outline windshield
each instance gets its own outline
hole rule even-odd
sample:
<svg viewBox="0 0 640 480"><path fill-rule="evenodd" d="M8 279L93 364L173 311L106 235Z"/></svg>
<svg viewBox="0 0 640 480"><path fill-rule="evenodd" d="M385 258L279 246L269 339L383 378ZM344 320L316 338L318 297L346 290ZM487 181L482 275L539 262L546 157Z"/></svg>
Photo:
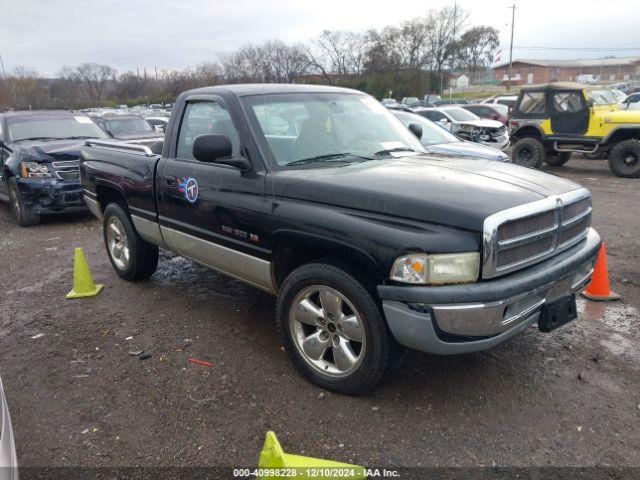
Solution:
<svg viewBox="0 0 640 480"><path fill-rule="evenodd" d="M253 114L278 166L291 166L292 162L317 164L327 163L363 161L390 155L394 152L408 154L412 151L424 152L424 148L415 136L409 131L380 103L368 95L345 93L297 93L244 97L243 102Z"/></svg>
<svg viewBox="0 0 640 480"><path fill-rule="evenodd" d="M480 118L474 114L462 108L456 107L451 108L443 109L444 112L451 117L454 121L470 121L477 120Z"/></svg>
<svg viewBox="0 0 640 480"><path fill-rule="evenodd" d="M509 107L506 105L500 104L496 103L498 104L493 104L492 107L499 113L504 116L507 116L509 112Z"/></svg>
<svg viewBox="0 0 640 480"><path fill-rule="evenodd" d="M103 138L107 136L87 115L58 114L44 114L42 115L34 114L7 118L7 138L10 143L28 139L44 139L48 138L59 139L63 139L72 137Z"/></svg>
<svg viewBox="0 0 640 480"><path fill-rule="evenodd" d="M427 146L432 145L448 143L459 142L457 138L446 130L433 122L419 115L406 112L394 112L394 115L407 127L412 123L420 125L422 129L422 136L420 140L422 144Z"/></svg>
<svg viewBox="0 0 640 480"><path fill-rule="evenodd" d="M587 94L588 98L592 100L594 105L605 105L617 103L616 98L614 94L610 89L606 88L600 88L596 89L588 89Z"/></svg>
<svg viewBox="0 0 640 480"><path fill-rule="evenodd" d="M111 118L107 120L107 127L110 133L114 135L121 134L125 134L143 132L150 132L154 130L149 123L142 118L134 117L130 117L126 118Z"/></svg>

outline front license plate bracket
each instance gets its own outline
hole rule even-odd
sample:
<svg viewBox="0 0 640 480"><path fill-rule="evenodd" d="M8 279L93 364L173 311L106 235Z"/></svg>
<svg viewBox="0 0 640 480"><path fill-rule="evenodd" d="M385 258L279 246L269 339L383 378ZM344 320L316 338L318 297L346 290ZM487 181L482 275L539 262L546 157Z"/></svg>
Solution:
<svg viewBox="0 0 640 480"><path fill-rule="evenodd" d="M543 332L550 332L571 321L577 318L577 311L575 294L571 294L563 297L553 302L543 306L538 322L539 330Z"/></svg>

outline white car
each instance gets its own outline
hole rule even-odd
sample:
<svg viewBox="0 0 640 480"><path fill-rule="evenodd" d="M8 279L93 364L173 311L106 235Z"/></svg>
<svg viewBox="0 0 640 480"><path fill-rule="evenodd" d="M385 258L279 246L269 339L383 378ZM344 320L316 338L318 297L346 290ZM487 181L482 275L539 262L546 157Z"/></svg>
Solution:
<svg viewBox="0 0 640 480"><path fill-rule="evenodd" d="M16 452L11 422L7 404L4 394L1 379L0 380L0 480L18 480L18 468Z"/></svg>
<svg viewBox="0 0 640 480"><path fill-rule="evenodd" d="M517 95L506 95L502 96L496 96L490 97L481 103L496 104L500 104L505 105L511 110L516 103L517 99Z"/></svg>
<svg viewBox="0 0 640 480"><path fill-rule="evenodd" d="M471 141L501 150L509 145L509 138L505 125L499 121L481 118L469 111L457 106L448 107L420 108L414 109L415 113L437 123L450 132L465 140Z"/></svg>

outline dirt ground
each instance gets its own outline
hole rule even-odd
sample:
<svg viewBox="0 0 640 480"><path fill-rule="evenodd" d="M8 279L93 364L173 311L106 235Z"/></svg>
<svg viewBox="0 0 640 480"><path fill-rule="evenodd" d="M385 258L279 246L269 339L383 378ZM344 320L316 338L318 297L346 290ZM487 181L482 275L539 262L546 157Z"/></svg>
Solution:
<svg viewBox="0 0 640 480"><path fill-rule="evenodd" d="M117 278L105 254L99 221L85 215L52 219L29 229L13 225L7 204L0 204L0 369L12 417L21 467L82 466L256 466L266 431L274 429L287 452L374 466L640 466L640 214L640 180L613 178L603 162L574 159L567 166L551 171L588 186L593 193L594 225L606 240L612 285L624 298L617 303L579 303L580 319L549 335L532 329L491 351L445 358L412 352L388 380L371 395L354 398L322 391L299 376L280 347L274 324L275 299L257 290L186 261L163 252L158 272L147 282L128 283ZM96 281L106 286L97 298L71 301L64 298L71 287L73 250L77 246L83 246ZM148 350L153 356L142 362L129 351ZM212 368L187 363L192 357L213 363Z"/></svg>

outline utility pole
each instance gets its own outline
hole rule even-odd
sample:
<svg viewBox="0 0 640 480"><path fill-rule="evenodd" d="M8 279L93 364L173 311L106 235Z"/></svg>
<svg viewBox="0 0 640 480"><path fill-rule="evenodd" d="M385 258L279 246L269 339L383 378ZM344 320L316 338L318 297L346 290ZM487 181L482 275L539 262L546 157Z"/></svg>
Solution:
<svg viewBox="0 0 640 480"><path fill-rule="evenodd" d="M508 81L508 85L507 90L509 91L511 90L512 68L512 63L513 43L514 27L515 11L516 7L515 3L509 8L512 9L511 35L510 44L509 58Z"/></svg>

